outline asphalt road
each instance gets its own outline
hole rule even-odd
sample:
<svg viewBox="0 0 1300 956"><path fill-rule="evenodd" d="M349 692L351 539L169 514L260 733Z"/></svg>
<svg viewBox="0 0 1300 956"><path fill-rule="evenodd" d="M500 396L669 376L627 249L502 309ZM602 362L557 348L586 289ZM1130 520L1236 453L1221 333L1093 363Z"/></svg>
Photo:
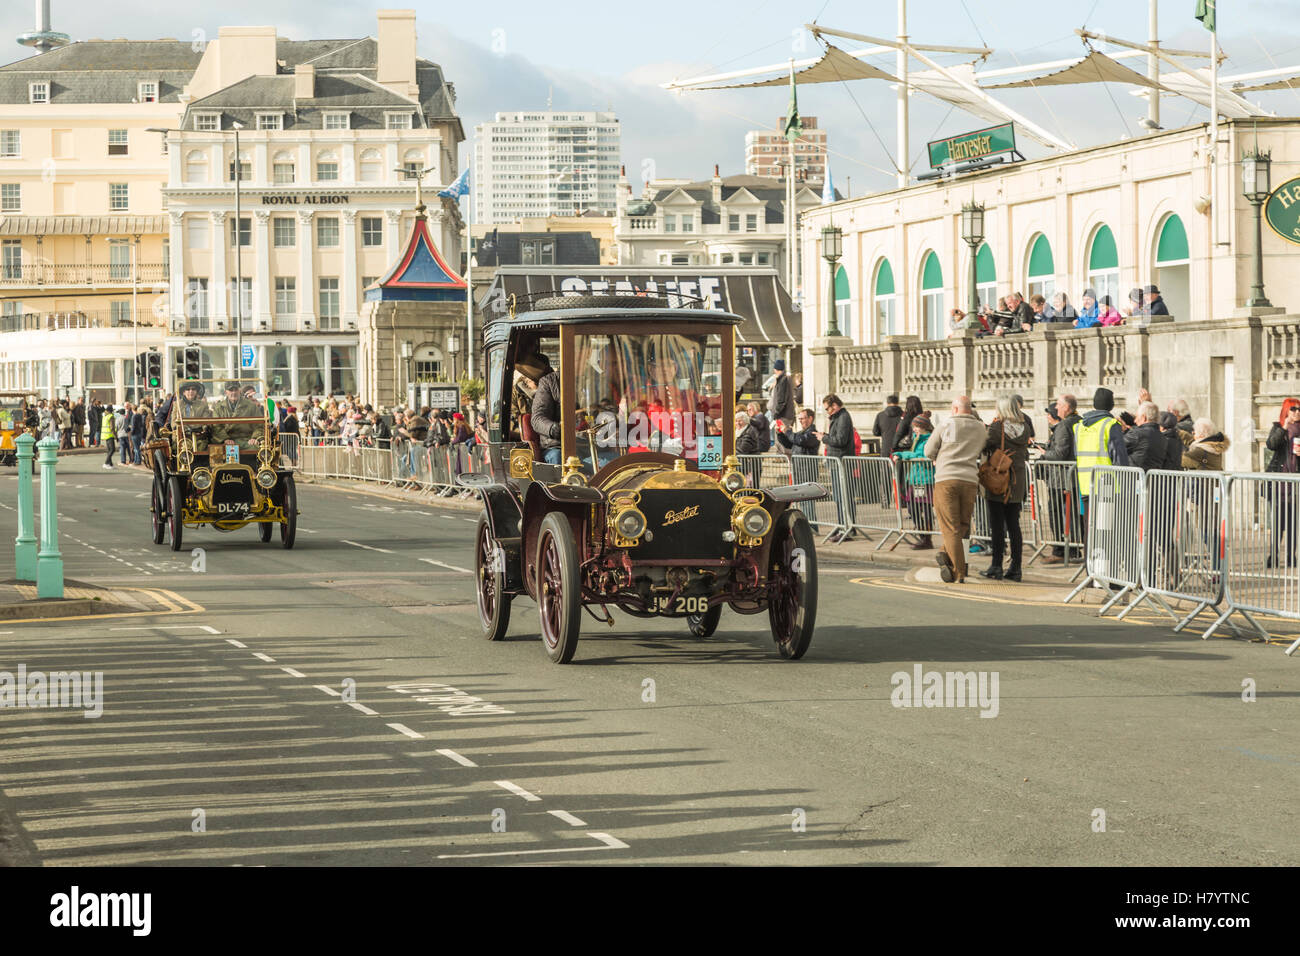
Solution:
<svg viewBox="0 0 1300 956"><path fill-rule="evenodd" d="M194 613L7 625L0 635L0 669L104 671L103 716L36 708L0 710L0 809L16 826L7 847L14 860L45 864L837 864L1299 864L1299 662L1273 646L1172 634L1168 627L1095 618L1095 609L1016 603L1013 584L982 601L904 582L902 573L823 563L817 633L804 661L779 660L762 617L725 613L713 639L693 639L682 624L617 617L615 628L587 619L573 665L550 665L539 644L535 605L519 599L507 641L480 640L471 579L473 518L466 512L301 484L298 546L291 552L244 532L189 531L181 554L149 542L147 471L102 471L96 457L60 461L61 542L68 578L104 585L167 588L202 607ZM894 707L892 675L921 670L997 673L997 717L971 707ZM12 508L16 484L0 473L0 504ZM1255 681L1257 701L1242 701L1243 680ZM5 548L0 573L12 577L12 552Z"/></svg>

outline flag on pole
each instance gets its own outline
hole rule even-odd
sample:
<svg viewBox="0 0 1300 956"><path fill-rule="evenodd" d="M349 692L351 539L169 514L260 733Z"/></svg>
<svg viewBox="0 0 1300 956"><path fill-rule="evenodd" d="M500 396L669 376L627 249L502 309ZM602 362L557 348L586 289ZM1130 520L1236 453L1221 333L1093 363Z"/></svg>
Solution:
<svg viewBox="0 0 1300 956"><path fill-rule="evenodd" d="M452 184L438 192L437 196L456 199L469 193L469 167L467 166Z"/></svg>
<svg viewBox="0 0 1300 956"><path fill-rule="evenodd" d="M784 130L784 137L791 142L799 139L802 133L802 126L798 110L795 78L793 66L793 61L791 61L790 86L790 97Z"/></svg>
<svg viewBox="0 0 1300 956"><path fill-rule="evenodd" d="M1202 22L1203 26L1211 32L1217 32L1216 15L1216 10L1217 0L1197 0L1196 5L1195 18Z"/></svg>
<svg viewBox="0 0 1300 956"><path fill-rule="evenodd" d="M822 204L827 204L835 201L835 192L829 165L827 165L825 178L821 200Z"/></svg>

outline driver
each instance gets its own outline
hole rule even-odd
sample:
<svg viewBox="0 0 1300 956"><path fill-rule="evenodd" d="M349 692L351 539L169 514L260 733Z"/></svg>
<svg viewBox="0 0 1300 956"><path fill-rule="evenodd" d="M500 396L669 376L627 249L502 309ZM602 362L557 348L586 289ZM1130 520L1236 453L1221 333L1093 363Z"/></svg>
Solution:
<svg viewBox="0 0 1300 956"><path fill-rule="evenodd" d="M213 418L260 418L263 414L257 403L241 394L242 389L240 381L230 380L224 383L223 388L224 397L213 404L211 412ZM213 440L219 442L232 440L246 444L253 436L254 425L250 423L234 423L236 424L216 425L213 429Z"/></svg>
<svg viewBox="0 0 1300 956"><path fill-rule="evenodd" d="M207 404L204 400L205 388L200 381L189 379L181 382L178 386L177 391L160 410L158 417L165 421L172 406L183 419L211 418L211 413Z"/></svg>

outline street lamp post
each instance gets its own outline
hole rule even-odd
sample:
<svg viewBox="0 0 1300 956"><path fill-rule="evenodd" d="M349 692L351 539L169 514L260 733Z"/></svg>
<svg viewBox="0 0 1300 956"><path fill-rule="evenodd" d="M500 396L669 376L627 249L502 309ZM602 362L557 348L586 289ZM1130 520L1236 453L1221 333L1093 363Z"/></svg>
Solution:
<svg viewBox="0 0 1300 956"><path fill-rule="evenodd" d="M1271 151L1260 151L1256 143L1254 150L1243 155L1242 163L1243 193L1254 208L1255 232L1255 245L1254 256L1255 274L1250 297L1246 304L1248 308L1271 307L1271 303L1265 296L1263 280L1262 253L1262 230L1261 219L1262 205L1267 199L1270 193Z"/></svg>
<svg viewBox="0 0 1300 956"><path fill-rule="evenodd" d="M829 305L827 333L827 337L836 337L841 335L838 325L836 312L835 291L836 265L842 254L842 229L832 225L822 228L823 257L828 261L830 275L828 289L828 301Z"/></svg>
<svg viewBox="0 0 1300 956"><path fill-rule="evenodd" d="M402 341L400 345L400 354L403 361L403 387L399 392L399 396L405 395L410 389L412 383L411 368L411 360L413 352L413 347L411 342L407 341Z"/></svg>
<svg viewBox="0 0 1300 956"><path fill-rule="evenodd" d="M453 334L448 337L447 344L448 350L451 356L452 366L452 381L458 381L457 372L457 356L460 350L460 341L457 335Z"/></svg>
<svg viewBox="0 0 1300 956"><path fill-rule="evenodd" d="M242 338L242 236L241 201L242 166L240 157L239 132L243 127L239 122L231 122L234 135L235 220L236 277L236 307L235 311L236 327L236 378L240 377L243 367Z"/></svg>
<svg viewBox="0 0 1300 956"><path fill-rule="evenodd" d="M984 238L984 222L985 206L972 202L963 205L960 216L961 236L970 248L968 307L968 319L973 319L977 317L979 306L977 294L977 248Z"/></svg>

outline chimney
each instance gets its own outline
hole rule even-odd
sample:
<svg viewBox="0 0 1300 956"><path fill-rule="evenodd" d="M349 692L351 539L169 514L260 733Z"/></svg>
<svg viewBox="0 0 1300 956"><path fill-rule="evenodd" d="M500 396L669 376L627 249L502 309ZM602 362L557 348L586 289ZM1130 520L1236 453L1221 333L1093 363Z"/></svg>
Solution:
<svg viewBox="0 0 1300 956"><path fill-rule="evenodd" d="M274 76L277 72L276 43L276 32L273 26L259 27L220 27L218 33L218 78L219 88L229 86L251 76Z"/></svg>
<svg viewBox="0 0 1300 956"><path fill-rule="evenodd" d="M376 81L397 93L414 99L418 98L418 87L416 81L416 15L413 9L378 10L377 61Z"/></svg>
<svg viewBox="0 0 1300 956"><path fill-rule="evenodd" d="M314 66L307 64L296 64L294 71L294 100L301 100L314 98Z"/></svg>
<svg viewBox="0 0 1300 956"><path fill-rule="evenodd" d="M715 206L721 203L722 199L722 181L719 172L719 166L715 163L713 178L711 184L711 197L712 201Z"/></svg>

